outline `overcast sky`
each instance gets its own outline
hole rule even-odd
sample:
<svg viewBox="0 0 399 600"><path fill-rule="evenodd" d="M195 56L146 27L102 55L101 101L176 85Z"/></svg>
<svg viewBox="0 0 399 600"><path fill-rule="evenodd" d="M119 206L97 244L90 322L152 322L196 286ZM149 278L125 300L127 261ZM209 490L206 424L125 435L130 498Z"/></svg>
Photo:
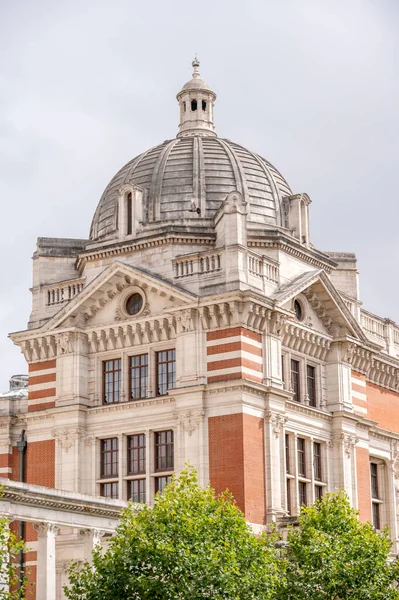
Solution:
<svg viewBox="0 0 399 600"><path fill-rule="evenodd" d="M123 164L146 149L176 135L179 109L174 95L191 76L193 55L196 51L201 62L200 73L218 94L215 115L217 133L244 145L269 159L285 176L295 193L306 192L311 196L311 239L318 249L357 252L361 295L364 308L399 321L398 159L399 129L399 0L203 0L199 1L69 0L0 0L0 199L1 205L0 390L6 391L11 374L26 371L25 359L7 337L8 332L25 329L30 309L31 259L38 236L87 238L91 220L104 187Z"/></svg>

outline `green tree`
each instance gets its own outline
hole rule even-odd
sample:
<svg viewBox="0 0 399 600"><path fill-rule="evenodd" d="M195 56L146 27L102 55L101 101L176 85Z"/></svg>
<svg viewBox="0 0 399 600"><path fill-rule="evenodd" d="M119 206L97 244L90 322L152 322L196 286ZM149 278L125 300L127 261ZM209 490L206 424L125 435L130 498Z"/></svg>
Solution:
<svg viewBox="0 0 399 600"><path fill-rule="evenodd" d="M70 572L70 585L64 590L69 600L177 600L181 599L200 600L204 599L267 600L273 598L278 578L279 560L276 554L273 536L255 536L229 494L225 493L217 498L211 488L203 489L198 483L195 471L189 468L172 480L162 494L157 494L153 508L143 506L140 510L131 505L123 512L121 522L105 553L97 549L93 553L93 565L85 564L80 571L75 565Z"/></svg>
<svg viewBox="0 0 399 600"><path fill-rule="evenodd" d="M24 542L18 540L14 533L10 531L8 518L0 518L0 600L25 600L26 585L27 583L25 574L19 577L19 565L18 560L20 553L24 548ZM18 583L20 583L19 589L17 589Z"/></svg>
<svg viewBox="0 0 399 600"><path fill-rule="evenodd" d="M388 529L377 533L370 523L361 523L358 518L358 512L352 509L348 499L344 492L325 495L316 505L303 507L300 514L298 529L291 529L288 535L288 543L283 562L285 577L281 579L282 584L278 596L279 600L389 600L399 598L399 592L394 589L399 576L399 564L397 559L392 559L390 553L392 544Z"/></svg>

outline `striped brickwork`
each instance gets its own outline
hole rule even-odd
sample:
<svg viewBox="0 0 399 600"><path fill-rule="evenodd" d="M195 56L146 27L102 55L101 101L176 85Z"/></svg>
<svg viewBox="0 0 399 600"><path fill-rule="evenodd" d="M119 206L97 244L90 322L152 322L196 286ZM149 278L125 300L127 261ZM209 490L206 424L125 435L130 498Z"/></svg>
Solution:
<svg viewBox="0 0 399 600"><path fill-rule="evenodd" d="M351 384L351 389L352 401L355 414L356 413L363 416L367 416L368 412L367 410L367 406L366 379L365 375L352 371Z"/></svg>
<svg viewBox="0 0 399 600"><path fill-rule="evenodd" d="M28 411L33 411L55 407L56 385L56 359L29 364L28 404Z"/></svg>
<svg viewBox="0 0 399 600"><path fill-rule="evenodd" d="M207 333L207 379L209 383L239 379L247 379L261 383L263 382L263 368L262 335L242 327L235 328L225 329Z"/></svg>

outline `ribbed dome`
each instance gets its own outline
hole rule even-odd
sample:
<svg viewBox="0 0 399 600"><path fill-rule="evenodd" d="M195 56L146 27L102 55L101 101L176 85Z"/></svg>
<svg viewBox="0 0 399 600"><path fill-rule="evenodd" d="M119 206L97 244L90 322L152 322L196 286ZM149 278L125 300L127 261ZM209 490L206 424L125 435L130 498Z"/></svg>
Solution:
<svg viewBox="0 0 399 600"><path fill-rule="evenodd" d="M236 190L240 192L248 204L248 220L254 222L277 226L281 225L281 201L283 197L292 194L289 186L283 177L269 162L239 145L227 140L214 137L192 136L170 140L143 153L125 165L114 177L105 190L98 206L91 227L90 240L111 239L116 236L118 220L118 191L123 184L135 184L146 189L144 212L144 223L151 219L162 222L181 221L192 216L189 210L193 199L204 208L196 222L197 227L201 225L202 218L212 218L229 193Z"/></svg>

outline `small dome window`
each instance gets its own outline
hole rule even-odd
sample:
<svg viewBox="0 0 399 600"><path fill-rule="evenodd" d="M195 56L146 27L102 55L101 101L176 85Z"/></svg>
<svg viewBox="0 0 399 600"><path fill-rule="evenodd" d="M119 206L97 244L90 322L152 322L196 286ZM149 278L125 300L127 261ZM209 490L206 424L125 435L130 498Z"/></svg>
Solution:
<svg viewBox="0 0 399 600"><path fill-rule="evenodd" d="M197 111L197 100L192 100L191 103L191 111Z"/></svg>
<svg viewBox="0 0 399 600"><path fill-rule="evenodd" d="M126 311L129 315L133 316L138 314L141 310L143 306L143 299L142 295L138 293L134 293L127 298L125 308L126 306Z"/></svg>
<svg viewBox="0 0 399 600"><path fill-rule="evenodd" d="M295 315L298 321L303 321L304 317L304 313L302 305L299 300L295 300L294 303L294 309Z"/></svg>
<svg viewBox="0 0 399 600"><path fill-rule="evenodd" d="M206 111L206 108L207 104L205 100L202 100L202 110L205 111Z"/></svg>
<svg viewBox="0 0 399 600"><path fill-rule="evenodd" d="M184 100L183 105L184 112L186 112L187 107L186 104L186 100L185 102Z"/></svg>

